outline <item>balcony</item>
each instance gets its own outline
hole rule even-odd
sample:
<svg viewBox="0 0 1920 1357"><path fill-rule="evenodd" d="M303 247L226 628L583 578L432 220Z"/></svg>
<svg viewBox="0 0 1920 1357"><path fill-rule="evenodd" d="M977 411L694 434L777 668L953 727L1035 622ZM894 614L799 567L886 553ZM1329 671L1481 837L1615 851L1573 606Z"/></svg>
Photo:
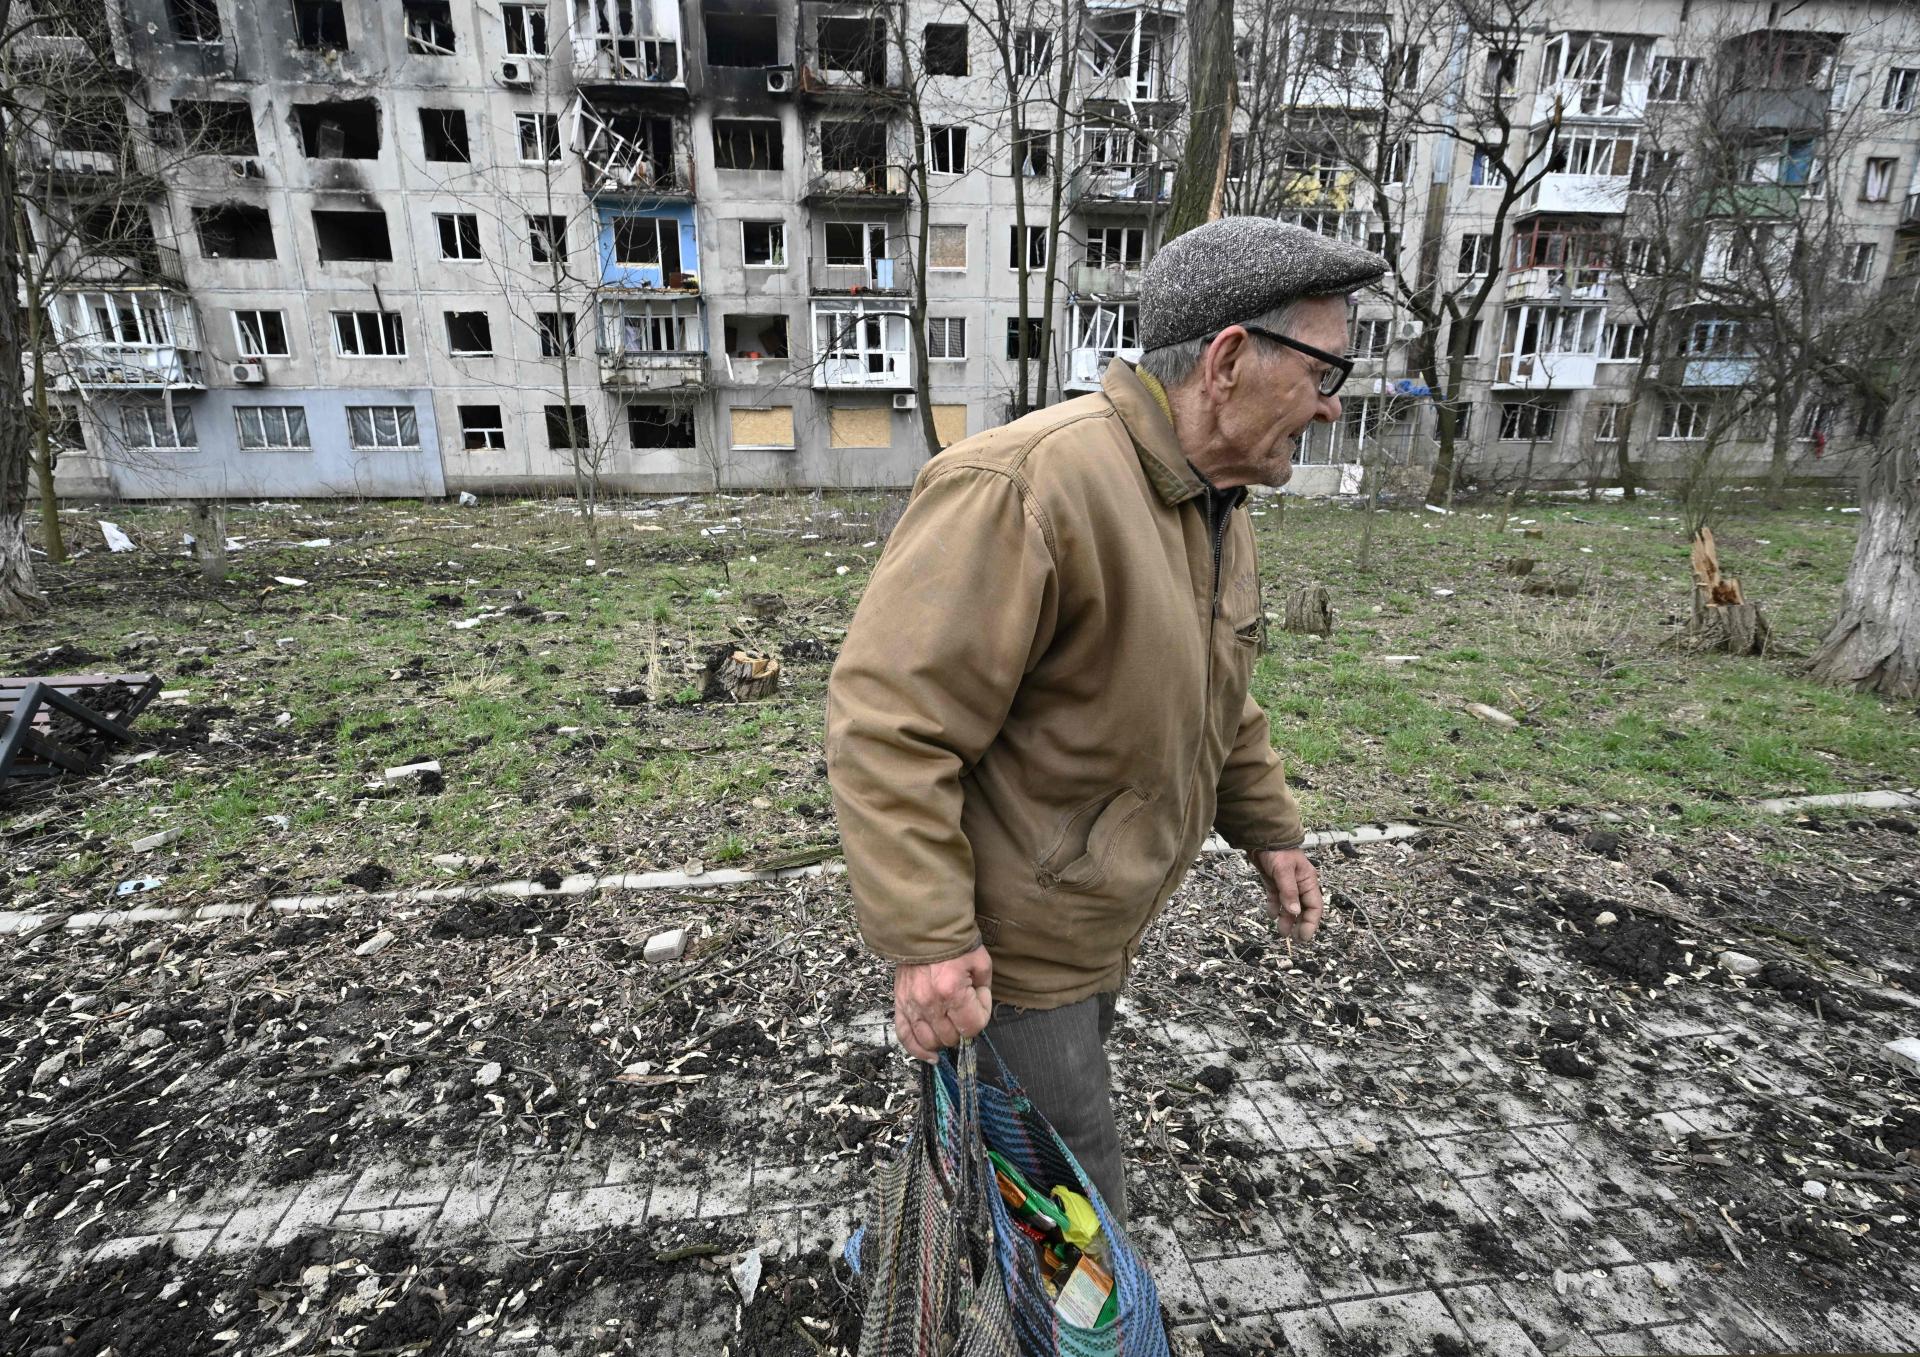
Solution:
<svg viewBox="0 0 1920 1357"><path fill-rule="evenodd" d="M869 302L862 300L817 301L813 306L814 350L817 360L813 367L813 387L825 390L907 390L913 386L913 369L906 314L899 302Z"/></svg>
<svg viewBox="0 0 1920 1357"><path fill-rule="evenodd" d="M911 291L912 277L909 261L903 257L874 257L858 263L835 263L818 257L809 259L808 272L810 290L815 295L831 296L880 295L906 295Z"/></svg>
<svg viewBox="0 0 1920 1357"><path fill-rule="evenodd" d="M1608 270L1592 267L1557 267L1541 266L1511 271L1507 277L1505 298L1509 302L1527 301L1605 303L1610 275Z"/></svg>
<svg viewBox="0 0 1920 1357"><path fill-rule="evenodd" d="M580 95L569 110L579 131L583 186L588 195L676 199L692 198L695 191L688 128L685 119L645 112L626 100L609 99L593 102Z"/></svg>
<svg viewBox="0 0 1920 1357"><path fill-rule="evenodd" d="M1533 193L1528 211L1557 214L1562 213L1620 215L1626 213L1630 179L1623 175L1589 175L1550 173L1542 176Z"/></svg>
<svg viewBox="0 0 1920 1357"><path fill-rule="evenodd" d="M1068 370L1062 389L1078 391L1096 391L1100 389L1107 368L1115 358L1137 363L1143 351L1140 347L1106 348L1089 345L1071 348L1068 352Z"/></svg>
<svg viewBox="0 0 1920 1357"><path fill-rule="evenodd" d="M1142 265L1103 265L1081 263L1072 266L1070 274L1070 290L1074 295L1110 298L1134 298L1139 294L1143 272Z"/></svg>
<svg viewBox="0 0 1920 1357"><path fill-rule="evenodd" d="M888 165L844 170L821 170L810 176L805 199L813 202L851 200L862 202L904 201L907 193L907 173L905 167Z"/></svg>
<svg viewBox="0 0 1920 1357"><path fill-rule="evenodd" d="M819 12L836 6L803 3L799 8L799 29L794 46L798 57L798 84L801 94L818 100L865 102L897 100L903 92L904 82L888 18L864 8L858 13Z"/></svg>
<svg viewBox="0 0 1920 1357"><path fill-rule="evenodd" d="M51 308L57 352L54 389L64 391L141 389L151 391L204 389L200 342L191 303L183 294L160 288L137 288L92 292L65 292L56 297Z"/></svg>
<svg viewBox="0 0 1920 1357"><path fill-rule="evenodd" d="M1750 358L1736 357L1687 358L1680 374L1680 384L1684 387L1742 387L1748 384L1753 375L1754 361Z"/></svg>
<svg viewBox="0 0 1920 1357"><path fill-rule="evenodd" d="M1825 125L1832 97L1829 89L1819 86L1795 88L1759 88L1736 91L1726 98L1726 126L1773 132L1810 134L1820 132Z"/></svg>
<svg viewBox="0 0 1920 1357"><path fill-rule="evenodd" d="M1495 389L1538 391L1560 391L1590 389L1596 385L1598 358L1592 354L1552 353L1502 355L1500 359L1493 384Z"/></svg>
<svg viewBox="0 0 1920 1357"><path fill-rule="evenodd" d="M679 43L660 39L603 41L584 53L577 45L572 70L576 88L614 90L629 98L651 95L674 101L685 101L689 97Z"/></svg>
<svg viewBox="0 0 1920 1357"><path fill-rule="evenodd" d="M1624 81L1616 90L1600 82L1577 79L1564 79L1542 87L1535 96L1531 126L1538 128L1560 121L1589 121L1613 123L1632 123L1645 119L1651 82L1645 79Z"/></svg>
<svg viewBox="0 0 1920 1357"><path fill-rule="evenodd" d="M605 387L622 391L649 392L698 391L707 385L707 354L694 351L602 353L599 357L601 381Z"/></svg>
<svg viewBox="0 0 1920 1357"><path fill-rule="evenodd" d="M1904 230L1920 228L1920 192L1909 192L1902 202L1898 228Z"/></svg>
<svg viewBox="0 0 1920 1357"><path fill-rule="evenodd" d="M784 357L749 358L731 355L724 357L728 383L737 386L779 386L787 381L792 371L792 360Z"/></svg>
<svg viewBox="0 0 1920 1357"><path fill-rule="evenodd" d="M1117 208L1127 204L1146 211L1170 202L1173 177L1172 167L1158 162L1146 163L1111 163L1083 165L1075 171L1073 182L1074 197L1081 202L1099 203L1108 208Z"/></svg>

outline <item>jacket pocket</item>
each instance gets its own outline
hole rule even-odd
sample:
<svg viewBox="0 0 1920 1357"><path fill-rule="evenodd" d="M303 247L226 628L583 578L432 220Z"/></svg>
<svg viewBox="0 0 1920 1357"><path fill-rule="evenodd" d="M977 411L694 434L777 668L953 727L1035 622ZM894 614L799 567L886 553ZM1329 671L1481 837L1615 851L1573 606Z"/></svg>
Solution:
<svg viewBox="0 0 1920 1357"><path fill-rule="evenodd" d="M1132 787L1124 787L1115 792L1108 793L1080 808L1070 816L1052 850L1037 865L1037 877L1044 888L1087 889L1103 879L1114 849L1129 824L1152 800Z"/></svg>

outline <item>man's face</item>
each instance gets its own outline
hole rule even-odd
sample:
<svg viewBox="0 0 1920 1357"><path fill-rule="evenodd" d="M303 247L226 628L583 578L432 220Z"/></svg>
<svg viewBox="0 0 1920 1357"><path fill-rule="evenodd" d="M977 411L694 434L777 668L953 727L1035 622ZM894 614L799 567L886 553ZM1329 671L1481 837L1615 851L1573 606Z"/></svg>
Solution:
<svg viewBox="0 0 1920 1357"><path fill-rule="evenodd" d="M1281 486L1292 476L1292 458L1303 432L1315 421L1332 423L1340 417L1341 403L1338 396L1322 396L1317 389L1326 365L1304 353L1249 333L1235 357L1236 379L1215 405L1217 464L1206 470L1215 484L1224 486L1250 484ZM1347 348L1348 308L1343 298L1320 298L1302 304L1289 328L1290 337L1329 353L1344 354Z"/></svg>

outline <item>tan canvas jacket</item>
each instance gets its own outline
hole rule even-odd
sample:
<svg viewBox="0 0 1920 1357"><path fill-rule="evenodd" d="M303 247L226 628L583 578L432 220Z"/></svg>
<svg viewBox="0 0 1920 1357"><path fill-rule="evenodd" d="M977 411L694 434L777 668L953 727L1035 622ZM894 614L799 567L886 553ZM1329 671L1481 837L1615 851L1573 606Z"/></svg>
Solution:
<svg viewBox="0 0 1920 1357"><path fill-rule="evenodd" d="M1182 456L1171 423L1131 367L1115 360L1099 394L1068 401L953 446L928 463L869 583L829 682L827 761L861 932L873 951L894 962L930 962L960 956L984 940L994 961L994 1000L1051 1009L1121 985L1144 931L1187 872L1211 826L1238 848L1298 846L1304 834L1263 714L1247 692L1262 618L1253 537L1244 508L1225 513L1216 556L1205 485Z"/></svg>

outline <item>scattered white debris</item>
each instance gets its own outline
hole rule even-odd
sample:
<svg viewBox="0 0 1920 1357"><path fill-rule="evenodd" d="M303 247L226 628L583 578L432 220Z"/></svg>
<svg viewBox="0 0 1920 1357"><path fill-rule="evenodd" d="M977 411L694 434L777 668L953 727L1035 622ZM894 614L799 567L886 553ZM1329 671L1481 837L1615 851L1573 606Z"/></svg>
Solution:
<svg viewBox="0 0 1920 1357"><path fill-rule="evenodd" d="M762 1255L760 1249L755 1248L748 1251L732 1269L730 1274L744 1305L752 1306L762 1274Z"/></svg>
<svg viewBox="0 0 1920 1357"><path fill-rule="evenodd" d="M164 847L180 839L185 831L178 829L169 829L152 834L133 841L130 846L133 852L148 852Z"/></svg>
<svg viewBox="0 0 1920 1357"><path fill-rule="evenodd" d="M437 760L428 760L421 762L402 766L386 768L384 777L387 782L396 782L416 780L431 774L440 774L443 770Z"/></svg>
<svg viewBox="0 0 1920 1357"><path fill-rule="evenodd" d="M1804 1196L1816 1201L1823 1200L1828 1196L1828 1189L1825 1183L1813 1179L1803 1180L1801 1187Z"/></svg>
<svg viewBox="0 0 1920 1357"><path fill-rule="evenodd" d="M1860 793L1846 793L1762 800L1758 809L1771 814L1788 814L1804 809L1845 808L1872 809L1920 809L1920 796L1911 790L1899 791L1875 791Z"/></svg>
<svg viewBox="0 0 1920 1357"><path fill-rule="evenodd" d="M655 963L676 960L684 955L688 940L688 929L677 928L650 936L645 945L643 955L646 962Z"/></svg>
<svg viewBox="0 0 1920 1357"><path fill-rule="evenodd" d="M126 896L146 892L159 888L163 883L163 878L150 878L132 879L119 882L115 889L115 896Z"/></svg>
<svg viewBox="0 0 1920 1357"><path fill-rule="evenodd" d="M1424 506L1427 512L1443 515L1450 515L1453 511L1444 507L1429 503Z"/></svg>
<svg viewBox="0 0 1920 1357"><path fill-rule="evenodd" d="M1517 718L1497 708L1481 703L1468 703L1466 710L1478 718L1498 726L1511 728L1519 725Z"/></svg>
<svg viewBox="0 0 1920 1357"><path fill-rule="evenodd" d="M190 690L184 689L168 689L159 692L158 699L168 701L184 701L190 696Z"/></svg>
<svg viewBox="0 0 1920 1357"><path fill-rule="evenodd" d="M287 587L298 588L307 586L308 581L302 578L285 576L272 576L273 580L277 583Z"/></svg>
<svg viewBox="0 0 1920 1357"><path fill-rule="evenodd" d="M498 1082L504 1073L502 1063L495 1061L490 1061L480 1067L473 1076L473 1082L480 1087L490 1087Z"/></svg>
<svg viewBox="0 0 1920 1357"><path fill-rule="evenodd" d="M135 1038L135 1043L144 1049L151 1050L155 1049L167 1043L166 1034L161 1029L149 1027L139 1032Z"/></svg>
<svg viewBox="0 0 1920 1357"><path fill-rule="evenodd" d="M1415 655L1384 655L1379 657L1382 663L1392 666L1403 666L1417 663L1422 657Z"/></svg>
<svg viewBox="0 0 1920 1357"><path fill-rule="evenodd" d="M1883 1049L1890 1057L1907 1068L1909 1072L1920 1075L1920 1038L1912 1037L1904 1037L1885 1043Z"/></svg>
<svg viewBox="0 0 1920 1357"><path fill-rule="evenodd" d="M44 1059L37 1064L31 1077L31 1087L38 1087L59 1077L67 1064L68 1052L62 1051Z"/></svg>
<svg viewBox="0 0 1920 1357"><path fill-rule="evenodd" d="M396 935L390 930L383 929L355 947L355 954L363 957L376 955L391 945L396 939Z"/></svg>
<svg viewBox="0 0 1920 1357"><path fill-rule="evenodd" d="M322 537L298 542L296 546L301 548L316 549L330 548L333 544L331 538Z"/></svg>
<svg viewBox="0 0 1920 1357"><path fill-rule="evenodd" d="M1436 597L1444 598L1454 596L1456 591L1448 588L1435 588L1430 591Z"/></svg>
<svg viewBox="0 0 1920 1357"><path fill-rule="evenodd" d="M459 491L457 498L457 503L462 506L472 507L479 504L478 498L473 493L466 491Z"/></svg>
<svg viewBox="0 0 1920 1357"><path fill-rule="evenodd" d="M127 534L114 523L102 520L97 522L109 551L115 553L134 551L137 547Z"/></svg>
<svg viewBox="0 0 1920 1357"><path fill-rule="evenodd" d="M1724 950L1716 958L1716 964L1723 970L1732 975L1745 978L1759 974L1764 968L1764 964L1761 960L1737 951Z"/></svg>
<svg viewBox="0 0 1920 1357"><path fill-rule="evenodd" d="M837 576L846 576L849 572L849 567L842 565L836 567L835 572Z"/></svg>
<svg viewBox="0 0 1920 1357"><path fill-rule="evenodd" d="M291 724L293 718L290 712L286 711L282 711L276 715L274 723L276 727L283 728Z"/></svg>

